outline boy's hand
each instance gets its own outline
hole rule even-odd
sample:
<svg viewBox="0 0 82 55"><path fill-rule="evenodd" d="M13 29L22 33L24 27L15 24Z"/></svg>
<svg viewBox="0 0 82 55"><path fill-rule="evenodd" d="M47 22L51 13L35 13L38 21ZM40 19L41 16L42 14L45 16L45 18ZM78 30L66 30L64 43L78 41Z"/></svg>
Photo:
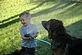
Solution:
<svg viewBox="0 0 82 55"><path fill-rule="evenodd" d="M33 37L29 34L25 34L24 36L26 40L31 40L32 38Z"/></svg>
<svg viewBox="0 0 82 55"><path fill-rule="evenodd" d="M26 36L27 40L31 40L33 38L31 37L27 37Z"/></svg>
<svg viewBox="0 0 82 55"><path fill-rule="evenodd" d="M27 40L31 40L33 38L31 37L24 37L23 35L22 39Z"/></svg>

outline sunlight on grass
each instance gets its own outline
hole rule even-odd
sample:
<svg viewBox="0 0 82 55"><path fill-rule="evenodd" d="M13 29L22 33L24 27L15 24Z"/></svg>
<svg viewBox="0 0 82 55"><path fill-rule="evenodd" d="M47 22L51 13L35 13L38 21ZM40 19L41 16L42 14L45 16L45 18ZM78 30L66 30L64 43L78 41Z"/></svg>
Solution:
<svg viewBox="0 0 82 55"><path fill-rule="evenodd" d="M57 19L63 21L65 27L67 28L67 26L69 26L73 24L78 22L78 21L82 20L82 15L81 17L82 12L81 14L82 5L79 5L76 7L77 4L75 3L71 4L64 2L63 3L59 2L51 2L53 1L49 2L45 2L41 3L43 2L32 3L28 4L28 2L26 2L23 0L2 0L4 1L0 1L0 7L1 5L0 10L0 21L7 19L10 17L11 17L20 13L23 11L31 9L32 18L31 23L38 25L39 29L39 33L37 39L49 41L47 36L48 34L48 33L43 27L41 23L41 21L46 20L53 19ZM10 53L17 49L20 49L21 48L20 44L21 38L19 31L19 29L21 25L22 24L18 21L16 21L14 20L19 18L18 17L14 17L16 18L13 18L9 20L2 23L0 23L0 25L5 25L3 26L5 27L0 28L0 32L1 30L0 34L1 38L0 36L0 55L3 55L5 53ZM38 48L38 50L36 55L44 55L48 54L46 55L51 55L50 46L44 43L39 41L38 46L37 50ZM82 29L80 26L74 29L73 27L73 29L76 30L72 32L71 33L75 35L76 33L74 32L77 31L78 30L82 30ZM68 30L69 32L71 29L70 27ZM74 13L76 10L76 14ZM9 25L7 26L5 26L7 24ZM39 6L37 5L42 4ZM16 23L11 23L13 22L14 22ZM46 51L48 50L49 52ZM10 23L8 23L9 21ZM77 34L76 36L78 36Z"/></svg>
<svg viewBox="0 0 82 55"><path fill-rule="evenodd" d="M21 13L19 12L27 10L38 5L40 3L34 4L29 4L22 0L5 0L7 1L2 1L2 3L0 5L1 5L0 8L0 19L1 17L0 21L1 21L15 15ZM6 5L6 6L5 7L5 5Z"/></svg>
<svg viewBox="0 0 82 55"><path fill-rule="evenodd" d="M82 17L81 15L73 18L63 20L65 26L68 26L81 20L82 20L81 16Z"/></svg>

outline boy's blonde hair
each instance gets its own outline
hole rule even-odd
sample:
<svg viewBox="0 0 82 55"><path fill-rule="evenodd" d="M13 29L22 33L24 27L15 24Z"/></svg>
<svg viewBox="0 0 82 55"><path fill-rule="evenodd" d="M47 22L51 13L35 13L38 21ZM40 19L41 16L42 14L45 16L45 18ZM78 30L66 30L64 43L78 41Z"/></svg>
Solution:
<svg viewBox="0 0 82 55"><path fill-rule="evenodd" d="M29 19L31 18L31 14L29 12L25 11L20 14L19 15L20 18L22 15L26 15Z"/></svg>

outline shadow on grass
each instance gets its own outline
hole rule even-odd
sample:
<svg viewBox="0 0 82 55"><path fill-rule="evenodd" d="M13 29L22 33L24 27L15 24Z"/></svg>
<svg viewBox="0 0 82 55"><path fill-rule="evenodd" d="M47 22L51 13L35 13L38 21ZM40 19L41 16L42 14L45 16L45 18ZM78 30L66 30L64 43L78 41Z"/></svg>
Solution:
<svg viewBox="0 0 82 55"><path fill-rule="evenodd" d="M63 3L59 3L53 6L53 7L41 11L39 12L34 14L32 14L32 17L36 17L36 16L43 15L43 14L47 14L47 13L53 12L55 10L64 8L72 4L72 3L66 3L66 5L63 6L60 6L63 5ZM0 25L0 28L4 28L19 21L19 19L15 19L6 23L4 23ZM10 19L17 17L19 14L16 15L11 17L5 20L3 20L3 22L10 20ZM46 2L42 2L42 3L35 7L36 7L29 10L32 10L37 8ZM70 7L70 10L75 8L77 5ZM70 11L66 10L67 12L70 12ZM72 12L72 11L71 12Z"/></svg>
<svg viewBox="0 0 82 55"><path fill-rule="evenodd" d="M44 15L44 14L47 14L51 12L58 10L58 9L62 9L70 5L72 5L72 3L66 3L65 5L63 3L59 3L53 6L53 7L41 11L32 15L34 17L34 16ZM64 6L63 5L64 5ZM72 7L71 8L72 8Z"/></svg>
<svg viewBox="0 0 82 55"><path fill-rule="evenodd" d="M81 20L74 23L66 27L66 30L69 30L67 32L73 36L77 37L82 38L82 27L81 29L82 25L82 18Z"/></svg>
<svg viewBox="0 0 82 55"><path fill-rule="evenodd" d="M29 11L31 11L41 6L45 3L47 2L45 1L44 1L38 5L37 6L30 9Z"/></svg>
<svg viewBox="0 0 82 55"><path fill-rule="evenodd" d="M70 2L77 3L81 3L82 5L82 1L80 0L74 0L76 1L72 1Z"/></svg>
<svg viewBox="0 0 82 55"><path fill-rule="evenodd" d="M6 23L0 25L0 28L4 28L8 26L17 22L19 22L19 18L17 19L16 19Z"/></svg>
<svg viewBox="0 0 82 55"><path fill-rule="evenodd" d="M65 18L70 18L78 16L82 14L81 8L82 10L82 5L81 5L77 3L77 4L70 8L58 14L60 17L66 15L64 16L68 16ZM71 16L68 15L72 14L71 15Z"/></svg>
<svg viewBox="0 0 82 55"><path fill-rule="evenodd" d="M46 1L41 2L38 6L37 4L37 6L32 8L27 11L29 11L33 10L43 5ZM16 15L15 15L11 17L9 17L9 18L2 21L2 23L6 21L11 20L11 19L16 17L20 15L18 14Z"/></svg>

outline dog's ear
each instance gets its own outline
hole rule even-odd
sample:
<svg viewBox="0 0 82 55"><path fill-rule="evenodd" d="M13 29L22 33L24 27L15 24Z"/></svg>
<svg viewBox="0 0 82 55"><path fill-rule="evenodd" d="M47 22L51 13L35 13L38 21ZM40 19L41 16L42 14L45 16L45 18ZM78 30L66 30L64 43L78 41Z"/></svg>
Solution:
<svg viewBox="0 0 82 55"><path fill-rule="evenodd" d="M42 25L47 31L48 29L48 22L46 21L42 21Z"/></svg>
<svg viewBox="0 0 82 55"><path fill-rule="evenodd" d="M63 26L63 22L58 20L59 21L58 24Z"/></svg>

